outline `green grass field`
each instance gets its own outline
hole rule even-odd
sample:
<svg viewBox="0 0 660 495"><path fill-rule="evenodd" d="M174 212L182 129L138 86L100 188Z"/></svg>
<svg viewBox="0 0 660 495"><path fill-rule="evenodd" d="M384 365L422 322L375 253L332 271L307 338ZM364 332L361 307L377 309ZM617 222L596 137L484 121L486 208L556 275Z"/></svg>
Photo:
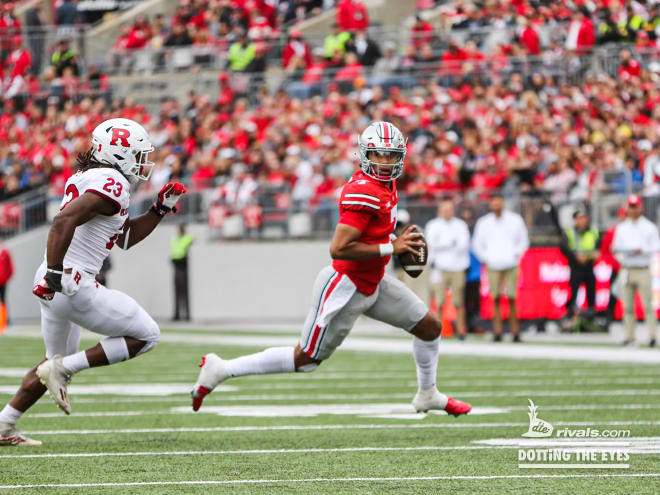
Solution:
<svg viewBox="0 0 660 495"><path fill-rule="evenodd" d="M257 350L243 347L218 347L213 345L161 343L153 352L128 363L86 371L74 377L71 392L73 416L62 415L46 396L20 422L21 429L45 443L41 448L0 447L0 493L226 493L512 493L566 493L589 494L613 493L660 494L660 368L649 365L453 357L441 357L438 375L439 389L469 402L475 407L474 414L456 419L443 414L414 414L410 403L417 384L412 355L339 351L314 373L242 378L226 382L227 390L214 392L205 402L206 413L191 413L187 391L196 378L200 355L212 351L229 358ZM518 446L505 441L518 442L528 426L528 398L537 403L539 417L559 428L630 429L632 439L646 438L630 453L629 469L519 469ZM33 365L43 354L43 344L35 338L0 337L0 401L4 404L20 381L19 372ZM200 338L215 332L195 332Z"/></svg>

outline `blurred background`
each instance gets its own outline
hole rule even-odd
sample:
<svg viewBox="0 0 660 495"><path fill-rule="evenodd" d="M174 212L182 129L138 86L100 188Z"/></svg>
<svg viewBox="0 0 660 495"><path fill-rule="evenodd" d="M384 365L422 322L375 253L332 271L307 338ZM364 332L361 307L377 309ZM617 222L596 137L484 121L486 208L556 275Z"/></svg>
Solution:
<svg viewBox="0 0 660 495"><path fill-rule="evenodd" d="M106 283L131 293L152 315L165 320L174 317L176 266L169 250L181 223L195 240L186 250L190 317L197 321L302 321L307 310L313 276L329 259L327 243L338 218L336 202L341 187L357 168L357 134L373 120L390 120L409 138L405 172L398 184L401 211L422 228L436 216L439 203L448 197L470 228L487 212L494 191L503 195L506 210L520 214L528 230L530 246L520 259L515 302L525 331L613 331L624 310L616 288L617 259L599 243L589 252L595 302L588 301L589 279L577 286L576 311L571 312L571 274L576 268L571 254L580 248L568 240L583 212L601 239L625 217L631 193L640 196L642 215L657 225L660 203L660 44L660 10L656 2L507 0L465 1L401 0L31 0L3 3L0 19L1 106L0 123L0 229L11 264L4 267L9 322L37 322L39 309L30 292L34 271L42 260L48 224L55 214L78 153L87 149L92 129L107 117L126 117L142 122L152 135L157 166L150 181L134 191L131 214L143 212L164 183L178 179L190 187L180 212L134 251L112 253ZM493 306L486 268L472 265L471 272L470 332L489 332ZM433 293L433 267L414 289L454 325L456 302ZM658 261L656 252L650 256L653 311L660 305ZM641 319L645 313L638 295L635 315ZM511 301L503 300L503 317Z"/></svg>

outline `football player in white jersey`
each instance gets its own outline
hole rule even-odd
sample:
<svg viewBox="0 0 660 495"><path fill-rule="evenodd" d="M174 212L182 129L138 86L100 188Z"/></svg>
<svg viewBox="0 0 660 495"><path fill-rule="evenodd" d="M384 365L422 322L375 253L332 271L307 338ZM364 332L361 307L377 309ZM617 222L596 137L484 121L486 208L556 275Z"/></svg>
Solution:
<svg viewBox="0 0 660 495"><path fill-rule="evenodd" d="M16 421L48 390L53 401L67 414L72 413L66 389L72 375L84 369L118 363L149 351L157 344L160 332L158 325L134 299L116 290L109 290L95 281L95 276L114 245L126 250L148 236L166 214L175 211L177 200L187 191L181 183L170 183L163 187L150 211L136 218L128 218L130 185L149 178L154 164L147 159L153 149L148 134L142 126L132 120L119 118L105 121L93 131L91 148L77 157L78 172L67 181L61 207L49 231L44 262L36 272L33 292L40 301L42 330L46 348L46 358L27 373L18 392L0 412L0 445L41 445L40 441L27 438L15 428ZM82 327L106 337L98 345L83 351L78 350Z"/></svg>

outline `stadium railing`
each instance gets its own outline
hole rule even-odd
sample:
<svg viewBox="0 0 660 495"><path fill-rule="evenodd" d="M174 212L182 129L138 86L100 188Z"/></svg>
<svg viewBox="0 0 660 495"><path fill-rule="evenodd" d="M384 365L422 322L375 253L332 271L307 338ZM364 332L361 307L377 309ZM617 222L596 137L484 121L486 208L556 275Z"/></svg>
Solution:
<svg viewBox="0 0 660 495"><path fill-rule="evenodd" d="M292 201L289 189L262 185L250 202L238 204L220 200L214 188L191 191L183 197L178 206L179 214L166 217L166 222L183 223L208 223L211 238L231 240L272 240L285 239L330 238L338 219L336 197L326 197L312 203ZM590 198L572 197L568 194L558 196L550 192L538 190L501 190L505 197L507 208L520 213L524 218L533 246L556 245L559 241L559 229L572 226L572 214L578 205L588 205L594 226L603 231L616 223L618 211L630 192L644 192L631 186L618 183L615 188L594 189ZM5 238L23 233L50 222L59 209L61 198L50 195L47 186L40 188L0 202L0 237ZM422 226L436 215L437 206L442 195L418 197L401 194L399 208L407 210L413 222ZM489 198L493 191L471 189L466 191L448 191L446 195L452 195L456 203L458 214L469 209L475 218L488 212ZM644 199L644 215L656 224L660 221L660 194L645 194ZM134 217L149 208L153 199L151 193L137 193L128 213Z"/></svg>
<svg viewBox="0 0 660 495"><path fill-rule="evenodd" d="M480 80L484 84L500 78L505 80L515 73L527 80L535 73L553 77L558 84L579 84L589 76L604 73L616 77L619 66L619 53L621 46L601 47L590 54L548 54L538 57L510 57L505 64L499 65L492 60L465 63L460 70L437 63L425 64L417 63L391 74L379 74L365 66L362 71L365 86L381 86L386 90L392 87L409 88L433 80L444 87L466 79ZM162 101L163 95L183 99L191 91L201 94L216 95L219 89L218 73L205 70L190 70L171 74L158 73L136 77L115 77L111 79L112 94L117 96L130 95L152 108ZM336 83L340 91L345 93L354 89L354 80L340 80L335 77L339 69L329 69L324 70L323 79L316 83L301 82L301 73L288 74L281 70L262 73L228 72L228 83L236 95L246 97L253 104L258 101L260 88L266 87L272 90L283 88L290 96L303 99L318 95L327 96L330 83ZM654 59L654 55L651 51L638 54L643 68L647 68Z"/></svg>
<svg viewBox="0 0 660 495"><path fill-rule="evenodd" d="M211 238L233 240L264 240L318 238L330 238L338 219L338 212L335 197L326 197L316 201L312 204L295 202L286 188L267 186L261 186L252 199L244 203L231 203L218 198L215 189L192 191L183 198L177 215L166 218L171 222L194 223L208 223ZM613 188L607 186L599 190L592 190L589 200L580 195L558 194L541 190L503 189L507 208L521 213L528 228L532 244L538 246L555 245L559 242L560 228L572 227L572 214L579 205L587 205L591 213L592 224L603 232L617 222L618 208L623 206L627 195L632 192L643 192L630 184L624 185L619 183ZM445 194L429 195L422 197L401 194L398 208L407 210L413 222L422 226L436 216L438 202ZM455 199L457 214L469 209L475 218L488 212L489 198L494 191L471 189L466 191L447 191ZM660 219L660 194L644 195L644 215L656 224ZM131 214L137 214L149 207L152 198L148 196L133 203Z"/></svg>
<svg viewBox="0 0 660 495"><path fill-rule="evenodd" d="M48 222L49 216L48 210L49 206L48 186L44 186L39 188L13 197L4 201L0 202L0 238L6 238L26 232L35 228Z"/></svg>
<svg viewBox="0 0 660 495"><path fill-rule="evenodd" d="M90 35L91 28L81 25L74 28L69 26L42 26L38 28L23 27L22 32L27 47L40 49L49 58L55 44L62 39L69 39L83 66L94 65L100 66L109 74L133 73L142 74L174 72L194 67L204 70L225 70L227 66L227 53L230 43L201 46L192 45L174 48L155 48L149 45L145 48L117 51L106 45L98 45L102 42ZM431 33L423 33L416 37L432 37L431 45L435 55L440 56L450 40L461 44L473 39L485 54L493 53L498 45L511 43L519 33L516 27L499 28L483 27L476 29L438 29ZM368 36L382 47L387 42L394 42L400 55L402 49L414 42L416 36L407 27L374 26L368 29ZM563 47L568 33L569 23L555 23L537 26L542 46L557 45ZM287 42L287 33L282 33L277 36L262 40L257 43L266 48L265 56L269 67L281 67L281 53ZM324 35L310 34L305 36L305 41L312 47L323 47ZM594 55L613 47L617 52L624 44L598 45L594 47Z"/></svg>

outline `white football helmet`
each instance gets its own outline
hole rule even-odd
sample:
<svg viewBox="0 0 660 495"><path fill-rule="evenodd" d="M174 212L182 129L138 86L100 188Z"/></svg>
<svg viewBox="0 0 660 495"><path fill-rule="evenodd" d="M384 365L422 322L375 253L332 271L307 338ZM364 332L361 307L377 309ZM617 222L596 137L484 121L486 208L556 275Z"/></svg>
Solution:
<svg viewBox="0 0 660 495"><path fill-rule="evenodd" d="M391 123L383 121L371 123L362 133L358 138L360 165L363 173L368 176L381 181L391 181L397 179L403 172L404 159L406 154L406 145L407 141L399 129ZM378 155L391 157L394 153L397 159L392 163L381 163L372 161L368 155L373 151ZM385 175L376 171L389 166L391 167L390 174Z"/></svg>
<svg viewBox="0 0 660 495"><path fill-rule="evenodd" d="M119 170L132 185L141 180L148 180L152 172L154 163L148 160L148 155L154 148L145 129L135 121L123 118L117 118L104 121L95 128L92 135L93 158L98 162L109 165Z"/></svg>

